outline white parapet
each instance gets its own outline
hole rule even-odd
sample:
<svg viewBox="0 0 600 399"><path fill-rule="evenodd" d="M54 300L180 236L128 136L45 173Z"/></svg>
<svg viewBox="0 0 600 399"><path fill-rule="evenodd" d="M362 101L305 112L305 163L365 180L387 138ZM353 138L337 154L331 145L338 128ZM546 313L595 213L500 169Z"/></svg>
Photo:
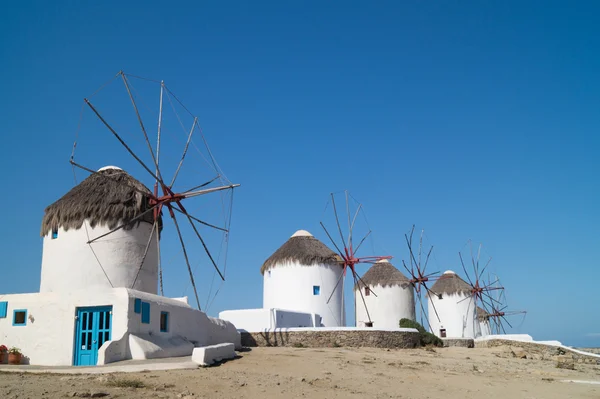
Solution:
<svg viewBox="0 0 600 399"><path fill-rule="evenodd" d="M223 343L221 344L213 345L202 347L198 347L193 349L192 357L192 361L197 364L201 366L209 366L217 362L228 359L232 359L236 357L235 350L235 345L232 343Z"/></svg>

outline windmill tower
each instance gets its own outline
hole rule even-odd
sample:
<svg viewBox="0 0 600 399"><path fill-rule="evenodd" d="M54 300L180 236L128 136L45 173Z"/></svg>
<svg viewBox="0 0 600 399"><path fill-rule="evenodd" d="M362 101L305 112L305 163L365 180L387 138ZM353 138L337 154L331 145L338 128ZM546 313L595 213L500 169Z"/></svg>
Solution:
<svg viewBox="0 0 600 399"><path fill-rule="evenodd" d="M330 193L330 199L325 208L325 213L331 204L332 212L329 214L333 220L334 229L338 231L332 234L323 221L319 222L329 239L337 251L343 267L343 271L340 275L333 289L331 290L327 300L327 304L336 296L341 295L343 301L344 283L344 278L348 269L352 272L353 286L356 286L360 281L363 285L367 285L361 279L356 270L356 266L360 264L374 264L379 261L386 259L391 259L391 256L369 256L359 257L358 252L365 241L372 233L365 216L362 205L347 192L349 191L344 191L342 200L338 200L338 204L345 202L345 214L343 218L344 222L342 223L338 213L338 207L334 193ZM356 246L354 245L355 228L360 215L365 222L367 231L362 237ZM364 322L365 327L373 327L373 322L362 290L359 289L358 292L366 314ZM355 315L358 300L355 296L354 301ZM370 294L377 297L377 293L371 290ZM339 234L339 240L332 238ZM345 306L342 302L342 310ZM342 313L339 318L343 318Z"/></svg>
<svg viewBox="0 0 600 399"><path fill-rule="evenodd" d="M442 274L431 288L434 295L430 295L428 303L430 316L436 312L439 318L430 317L429 322L431 326L431 332L439 337L460 338L475 338L476 314L476 309L473 303L472 287L467 283L453 271L449 270Z"/></svg>
<svg viewBox="0 0 600 399"><path fill-rule="evenodd" d="M184 260L198 310L200 303L194 272L200 264L209 265L220 279L224 280L233 190L240 185L229 182L216 162L198 124L198 120L162 81L141 78L120 72L84 101L79 127L70 160L77 185L60 199L46 208L41 234L44 238L44 251L42 265L41 292L68 292L77 289L123 287L163 295L163 266L161 260L161 241L174 238L171 248L179 248L176 254ZM209 197L215 197L223 212L198 217L194 211L200 204L206 210ZM116 166L91 167L101 159L117 159L140 173L128 172ZM88 174L84 180L78 184L77 172ZM146 93L156 99L151 107L147 102ZM170 234L161 234L168 220ZM156 132L155 139L150 140L149 130ZM76 156L85 159L85 165L76 160ZM152 184L141 183L144 178ZM198 143L193 139L201 137ZM211 302L210 292L207 304Z"/></svg>
<svg viewBox="0 0 600 399"><path fill-rule="evenodd" d="M354 287L354 294L356 306L355 318L358 327L364 327L370 316L374 328L392 329L399 327L399 320L406 318L415 320L415 301L413 288L407 277L396 268L386 259L382 259L371 266ZM371 291L377 291L377 296L371 295ZM364 296L364 302L360 300ZM369 316L366 314L369 309ZM362 290L362 295L358 292Z"/></svg>
<svg viewBox="0 0 600 399"><path fill-rule="evenodd" d="M299 230L292 235L289 240L273 253L264 263L261 268L264 283L263 296L263 309L277 308L285 310L298 311L319 314L323 326L331 327L345 326L345 315L343 305L343 293L339 290L328 299L327 293L332 292L338 280L343 273L343 268L337 255L324 244L307 231Z"/></svg>

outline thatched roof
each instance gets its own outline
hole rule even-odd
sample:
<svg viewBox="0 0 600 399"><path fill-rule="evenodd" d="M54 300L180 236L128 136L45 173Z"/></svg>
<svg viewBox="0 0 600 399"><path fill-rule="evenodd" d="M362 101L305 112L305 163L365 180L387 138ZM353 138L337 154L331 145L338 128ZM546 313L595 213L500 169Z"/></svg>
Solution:
<svg viewBox="0 0 600 399"><path fill-rule="evenodd" d="M296 261L301 265L310 266L321 264L343 266L340 262L341 258L324 244L309 233L303 230L299 230L285 243L266 260L260 269L261 274L277 265L282 265Z"/></svg>
<svg viewBox="0 0 600 399"><path fill-rule="evenodd" d="M431 292L432 291L437 294L471 294L472 287L461 278L457 274L452 271L446 271L439 278L436 282L431 288Z"/></svg>
<svg viewBox="0 0 600 399"><path fill-rule="evenodd" d="M393 286L400 286L404 288L408 287L410 284L408 278L388 261L387 258L376 263L362 276L360 281L355 285L354 290L365 286L374 287L380 284L382 287Z"/></svg>
<svg viewBox="0 0 600 399"><path fill-rule="evenodd" d="M94 227L98 225L106 225L110 230L132 219L149 208L148 199L143 193L151 193L148 188L121 169L113 167L106 167L92 174L58 200L46 208L41 227L41 235L45 237L52 229L61 227L65 230L81 228L85 219ZM138 225L141 221L153 223L153 212L149 212L142 218L124 228L130 229ZM159 227L162 228L162 220L159 219Z"/></svg>
<svg viewBox="0 0 600 399"><path fill-rule="evenodd" d="M479 306L477 306L477 316L479 321L484 321L488 319L489 319L489 313L484 309Z"/></svg>

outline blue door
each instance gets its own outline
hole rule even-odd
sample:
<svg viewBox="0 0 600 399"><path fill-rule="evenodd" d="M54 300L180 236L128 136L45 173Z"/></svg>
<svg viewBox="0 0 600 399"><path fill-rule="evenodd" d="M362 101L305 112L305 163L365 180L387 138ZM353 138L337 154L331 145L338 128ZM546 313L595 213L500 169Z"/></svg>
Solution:
<svg viewBox="0 0 600 399"><path fill-rule="evenodd" d="M98 356L98 350L103 343L111 339L112 306L105 306L101 307L94 307L78 308L77 312L74 358L74 365L79 366L88 366L97 364Z"/></svg>

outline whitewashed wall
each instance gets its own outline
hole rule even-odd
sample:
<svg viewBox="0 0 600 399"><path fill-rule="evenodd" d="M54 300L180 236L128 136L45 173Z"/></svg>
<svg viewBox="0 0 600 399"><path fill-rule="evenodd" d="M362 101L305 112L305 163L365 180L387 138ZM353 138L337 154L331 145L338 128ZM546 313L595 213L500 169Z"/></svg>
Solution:
<svg viewBox="0 0 600 399"><path fill-rule="evenodd" d="M145 222L130 230L121 229L90 244L86 243L92 239L110 231L106 226L98 226L91 228L87 220L80 229L66 231L60 227L57 239L52 239L52 232L44 236L40 292L69 292L74 290L90 288L114 288L119 287L130 288L135 279L134 289L155 294L157 293L158 279L158 266L156 237L153 238L143 266L136 281L136 275L140 266L146 246L153 226Z"/></svg>
<svg viewBox="0 0 600 399"><path fill-rule="evenodd" d="M8 318L0 318L0 341L3 345L20 347L33 365L72 365L73 359L76 307L113 306L111 338L113 342L105 343L99 352L99 363L135 358L140 359L158 357L191 355L192 346L203 346L221 343L234 343L239 350L241 346L241 338L234 325L225 321L208 317L205 313L192 308L180 300L166 298L138 291L121 288L106 290L85 290L69 293L51 293L4 295L0 300L8 302ZM141 313L134 313L135 297L150 304L150 323L146 324L141 322ZM12 326L13 309L27 309L28 315L33 317L33 321L28 320L26 326ZM160 332L160 311L169 311L169 332ZM137 346L130 347L132 342Z"/></svg>
<svg viewBox="0 0 600 399"><path fill-rule="evenodd" d="M482 337L486 336L491 335L490 321L488 320L481 320L477 323L479 324L479 329L477 333L476 332L476 337Z"/></svg>
<svg viewBox="0 0 600 399"><path fill-rule="evenodd" d="M383 287L380 284L370 288L372 292L369 296L365 296L365 289L362 287L362 294L365 300L364 304L360 292L355 289L354 293L356 304L356 322L358 327L364 327L366 322L368 322L367 309L374 328L381 328L388 329L399 328L399 319L407 318L415 321L415 304L414 291L411 285L405 288L398 285Z"/></svg>
<svg viewBox="0 0 600 399"><path fill-rule="evenodd" d="M276 328L307 327L319 327L321 318L318 314L308 313L296 312L279 309L245 309L243 310L234 310L224 311L219 313L219 319L226 320L234 324L237 329L252 332L260 332L271 329Z"/></svg>
<svg viewBox="0 0 600 399"><path fill-rule="evenodd" d="M442 300L435 295L431 295L428 299L428 316L432 329L433 334L440 336L440 329L445 327L447 338L475 338L477 332L479 328L479 323L476 316L476 307L472 295L454 294L448 295L442 293ZM440 319L439 321L436 315L434 309L434 304Z"/></svg>
<svg viewBox="0 0 600 399"><path fill-rule="evenodd" d="M1 296L0 301L8 301L8 313L6 318L0 318L0 343L11 347L15 346L21 349L24 356L28 357L31 365L73 365L76 307L113 305L112 326L112 337L119 337L127 331L128 301L127 292L123 289L117 289L100 292L91 290L67 293L18 294ZM26 326L12 326L13 309L26 309L28 316L33 318L33 321L27 320Z"/></svg>
<svg viewBox="0 0 600 399"><path fill-rule="evenodd" d="M321 316L323 325L328 327L345 326L345 313L343 305L343 283L339 284L328 305L327 300L333 291L343 269L339 266L322 265L302 266L297 261L283 265L278 265L264 272L263 308L267 309L274 308L292 311L311 313L315 313ZM313 295L313 286L320 286L320 295Z"/></svg>

